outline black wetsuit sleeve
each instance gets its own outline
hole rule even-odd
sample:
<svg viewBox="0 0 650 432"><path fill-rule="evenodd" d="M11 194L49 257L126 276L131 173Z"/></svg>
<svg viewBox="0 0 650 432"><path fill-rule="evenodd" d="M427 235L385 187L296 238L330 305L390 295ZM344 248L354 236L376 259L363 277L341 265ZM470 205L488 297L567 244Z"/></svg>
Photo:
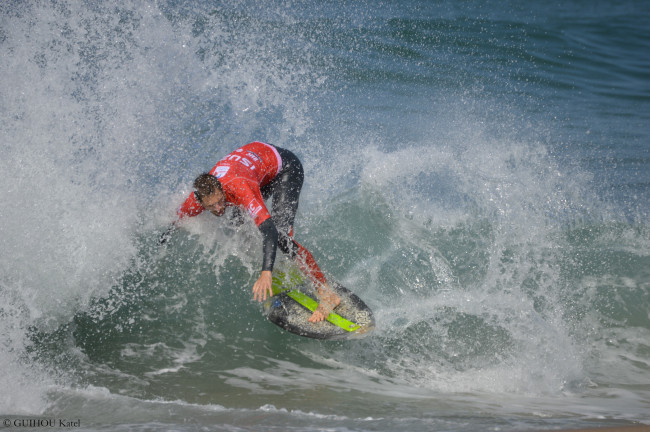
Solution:
<svg viewBox="0 0 650 432"><path fill-rule="evenodd" d="M270 217L263 222L258 227L262 234L263 238L263 260L262 271L272 271L274 264L277 249L278 239L278 232L274 223Z"/></svg>
<svg viewBox="0 0 650 432"><path fill-rule="evenodd" d="M238 227L242 225L245 221L244 216L244 214L239 206L235 206L230 208L232 209L228 217L228 221L231 226Z"/></svg>

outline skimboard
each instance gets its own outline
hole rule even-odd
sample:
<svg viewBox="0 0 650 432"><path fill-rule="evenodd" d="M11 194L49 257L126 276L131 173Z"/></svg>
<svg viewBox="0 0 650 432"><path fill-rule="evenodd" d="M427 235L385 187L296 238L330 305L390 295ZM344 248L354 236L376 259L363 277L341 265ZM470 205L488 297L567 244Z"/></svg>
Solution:
<svg viewBox="0 0 650 432"><path fill-rule="evenodd" d="M264 310L269 321L290 332L301 336L318 339L347 339L365 336L374 328L375 324L373 312L361 299L349 290L336 282L329 281L330 286L341 299L341 303L324 321L313 323L308 321L318 304L318 298L313 284L304 278L297 268L273 270L273 296L264 303Z"/></svg>

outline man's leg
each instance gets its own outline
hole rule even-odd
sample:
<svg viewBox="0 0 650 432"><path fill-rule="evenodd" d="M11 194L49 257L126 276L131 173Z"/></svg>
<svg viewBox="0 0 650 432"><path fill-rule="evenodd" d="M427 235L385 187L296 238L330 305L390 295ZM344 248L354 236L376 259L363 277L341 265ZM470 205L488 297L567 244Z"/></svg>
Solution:
<svg viewBox="0 0 650 432"><path fill-rule="evenodd" d="M340 299L329 287L325 278L312 255L308 250L293 239L293 225L299 202L299 197L304 179L304 171L301 163L297 157L290 151L276 147L282 158L282 168L280 174L262 192L267 194L272 193L272 217L278 231L279 238L278 245L283 252L296 261L300 268L312 281L317 288L322 302L312 317L316 322L326 318L332 310L340 303Z"/></svg>
<svg viewBox="0 0 650 432"><path fill-rule="evenodd" d="M304 171L301 163L297 157L290 151L276 147L282 159L282 168L280 173L269 185L265 187L262 193L268 196L272 196L272 217L278 231L278 246L282 252L298 262L300 267L312 280L316 285L327 283L315 260L309 251L293 239L293 226L298 207L300 194L304 180Z"/></svg>

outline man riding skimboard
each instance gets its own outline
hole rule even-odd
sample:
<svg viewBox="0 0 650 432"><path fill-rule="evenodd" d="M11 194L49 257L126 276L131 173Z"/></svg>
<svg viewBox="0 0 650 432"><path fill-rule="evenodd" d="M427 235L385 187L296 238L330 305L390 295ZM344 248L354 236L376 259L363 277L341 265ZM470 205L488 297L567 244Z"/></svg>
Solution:
<svg viewBox="0 0 650 432"><path fill-rule="evenodd" d="M232 152L219 161L209 172L199 175L194 182L194 190L178 210L179 219L196 216L206 210L219 217L223 215L227 207L233 207L233 218L240 219L243 210L251 217L262 234L263 240L263 257L261 274L252 288L255 301L265 301L268 293L272 297L272 274L277 248L294 260L300 268L313 282L320 297L319 305L310 318L309 322L318 322L323 320L340 304L340 299L330 287L310 252L293 238L293 224L304 179L304 172L301 162L291 151L260 142L252 142ZM268 197L272 197L272 208L270 213L264 202ZM161 243L165 243L171 231L170 229L161 236ZM171 229L177 225L175 221Z"/></svg>

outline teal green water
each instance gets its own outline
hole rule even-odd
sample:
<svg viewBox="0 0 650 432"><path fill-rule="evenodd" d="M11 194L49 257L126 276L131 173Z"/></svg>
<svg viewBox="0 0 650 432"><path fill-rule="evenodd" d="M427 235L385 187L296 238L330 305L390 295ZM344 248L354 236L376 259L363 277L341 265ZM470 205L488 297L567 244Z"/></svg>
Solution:
<svg viewBox="0 0 650 432"><path fill-rule="evenodd" d="M642 1L545 3L437 2L196 2L6 2L0 5L0 115L1 153L0 354L0 413L13 424L26 419L79 419L81 430L421 431L532 430L650 423L650 232L648 228L650 109L648 8ZM192 179L233 148L253 140L262 140L293 150L305 164L306 178L295 228L297 240L309 248L327 275L353 290L374 310L378 328L368 337L350 341L319 341L293 336L268 322L250 293L261 262L261 238L252 223L236 229L207 214L185 222L165 249L156 243L190 188Z"/></svg>

